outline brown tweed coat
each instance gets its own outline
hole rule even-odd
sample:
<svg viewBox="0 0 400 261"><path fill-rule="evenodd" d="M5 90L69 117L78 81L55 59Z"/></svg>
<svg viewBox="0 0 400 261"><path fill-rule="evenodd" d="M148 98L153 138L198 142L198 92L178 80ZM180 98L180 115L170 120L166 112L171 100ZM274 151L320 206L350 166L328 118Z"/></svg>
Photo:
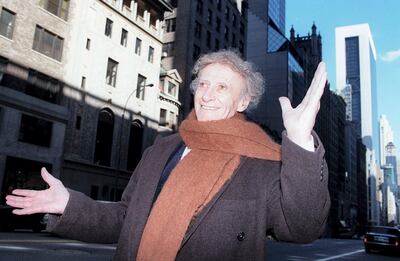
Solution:
<svg viewBox="0 0 400 261"><path fill-rule="evenodd" d="M176 260L264 260L264 243L266 234L272 234L279 240L305 243L317 239L323 231L330 205L330 200L327 186L328 180L328 171L324 156L324 149L319 139L314 133L314 139L318 146L315 152L309 152L292 143L284 134L282 144L282 162L269 161L243 157L232 178L192 222L187 231ZM135 260L142 232L149 214L154 194L162 171L169 157L182 142L178 134L157 140L156 144L146 149L124 192L120 202L112 203L99 203L76 191L70 191L71 196L63 216L51 216L48 226L48 230L63 236L89 242L118 243L115 260Z"/></svg>

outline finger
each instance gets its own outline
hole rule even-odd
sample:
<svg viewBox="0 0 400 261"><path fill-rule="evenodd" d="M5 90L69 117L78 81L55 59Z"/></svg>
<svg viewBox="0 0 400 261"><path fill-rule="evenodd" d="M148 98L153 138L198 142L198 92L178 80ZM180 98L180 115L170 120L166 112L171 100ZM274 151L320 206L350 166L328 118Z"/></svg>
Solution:
<svg viewBox="0 0 400 261"><path fill-rule="evenodd" d="M326 84L327 78L327 74L328 73L324 72L321 77L320 80L317 85L315 91L311 94L310 95L310 100L309 102L314 106L318 103L319 103L322 96L323 95Z"/></svg>
<svg viewBox="0 0 400 261"><path fill-rule="evenodd" d="M6 204L12 207L17 208L28 208L32 206L32 202L24 201L25 202L16 201L12 201L8 200L10 201L6 201Z"/></svg>
<svg viewBox="0 0 400 261"><path fill-rule="evenodd" d="M57 183L59 180L55 178L49 173L45 167L44 166L41 170L41 175L44 181L50 186L51 186Z"/></svg>
<svg viewBox="0 0 400 261"><path fill-rule="evenodd" d="M11 195L7 195L6 198L7 201L14 201L19 202L26 201L30 201L33 199L29 197L24 197Z"/></svg>
<svg viewBox="0 0 400 261"><path fill-rule="evenodd" d="M33 190L20 189L16 189L12 191L13 196L14 195L28 197L34 197L37 193L37 191Z"/></svg>
<svg viewBox="0 0 400 261"><path fill-rule="evenodd" d="M39 213L45 213L45 211L40 207L35 207L31 208L15 209L11 212L14 214L19 215L27 215Z"/></svg>
<svg viewBox="0 0 400 261"><path fill-rule="evenodd" d="M280 97L279 100L282 111L282 115L284 114L291 109L292 109L292 107L290 101L287 97Z"/></svg>
<svg viewBox="0 0 400 261"><path fill-rule="evenodd" d="M314 74L313 79L309 87L309 88L313 89L312 87L316 85L320 80L321 75L325 72L326 72L326 65L325 63L321 61L318 65L318 66Z"/></svg>
<svg viewBox="0 0 400 261"><path fill-rule="evenodd" d="M326 65L324 62L320 62L314 74L313 80L312 81L302 101L302 106L306 106L316 90L317 88L318 90L319 83L320 83L324 73L326 73Z"/></svg>

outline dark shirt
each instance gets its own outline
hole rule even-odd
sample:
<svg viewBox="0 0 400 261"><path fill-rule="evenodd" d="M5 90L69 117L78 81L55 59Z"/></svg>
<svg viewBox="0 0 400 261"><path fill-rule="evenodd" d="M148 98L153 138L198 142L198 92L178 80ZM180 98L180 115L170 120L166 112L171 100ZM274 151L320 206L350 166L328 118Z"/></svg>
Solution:
<svg viewBox="0 0 400 261"><path fill-rule="evenodd" d="M167 180L172 171L178 163L179 162L186 147L184 144L180 146L179 146L177 150L173 153L171 155L167 162L167 163L162 173L156 189L155 194L153 200L153 205L156 200L163 186Z"/></svg>

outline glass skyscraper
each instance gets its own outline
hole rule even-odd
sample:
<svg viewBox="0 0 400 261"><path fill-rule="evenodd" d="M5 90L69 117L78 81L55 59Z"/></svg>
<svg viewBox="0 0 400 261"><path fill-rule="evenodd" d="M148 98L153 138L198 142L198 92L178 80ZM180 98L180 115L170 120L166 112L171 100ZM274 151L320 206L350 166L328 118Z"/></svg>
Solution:
<svg viewBox="0 0 400 261"><path fill-rule="evenodd" d="M284 128L281 115L281 110L278 98L281 96L287 96L291 101L294 106L298 105L304 96L306 92L304 81L304 71L302 61L297 53L291 45L289 40L285 36L285 0L249 0L248 19L247 50L247 59L256 65L256 66L263 75L266 81L265 92L256 110L250 113L250 117L262 126L266 126L269 130L279 136Z"/></svg>

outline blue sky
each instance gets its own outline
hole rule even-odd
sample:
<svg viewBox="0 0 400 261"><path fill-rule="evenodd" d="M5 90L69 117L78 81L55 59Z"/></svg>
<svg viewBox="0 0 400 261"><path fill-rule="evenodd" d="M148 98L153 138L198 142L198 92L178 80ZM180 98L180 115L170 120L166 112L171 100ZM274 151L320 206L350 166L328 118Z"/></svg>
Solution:
<svg viewBox="0 0 400 261"><path fill-rule="evenodd" d="M296 35L304 36L311 31L311 27L314 21L322 37L323 59L327 64L328 68L328 75L332 90L336 89L335 60L335 27L364 23L368 23L370 27L377 53L376 69L377 73L378 111L378 115L385 114L389 121L394 133L397 150L399 151L400 147L400 54L400 21L399 17L400 5L400 0L386 0L382 1L372 0L286 0L286 36L289 37L289 31L292 25L296 31Z"/></svg>

